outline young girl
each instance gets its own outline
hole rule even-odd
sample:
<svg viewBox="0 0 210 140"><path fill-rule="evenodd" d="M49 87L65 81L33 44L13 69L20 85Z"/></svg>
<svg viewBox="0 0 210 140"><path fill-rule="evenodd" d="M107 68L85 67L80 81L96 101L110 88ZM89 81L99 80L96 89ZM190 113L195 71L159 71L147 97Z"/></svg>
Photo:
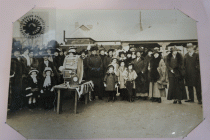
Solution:
<svg viewBox="0 0 210 140"><path fill-rule="evenodd" d="M111 100L115 101L116 99L116 90L118 82L118 79L115 73L114 72L114 67L113 65L109 65L108 68L108 70L104 78L104 82L105 92L106 90L109 95L108 100L108 102Z"/></svg>
<svg viewBox="0 0 210 140"><path fill-rule="evenodd" d="M137 78L137 74L135 70L133 69L134 67L135 66L131 63L129 63L128 66L128 73L126 79L125 77L126 81L125 85L128 91L128 93L127 98L129 102L134 101L134 96L133 89L135 89L135 79Z"/></svg>
<svg viewBox="0 0 210 140"><path fill-rule="evenodd" d="M27 81L26 94L28 107L31 109L37 107L37 102L40 91L40 80L37 75L38 74L38 70L34 69L31 69L29 72L29 76L27 77Z"/></svg>
<svg viewBox="0 0 210 140"><path fill-rule="evenodd" d="M113 57L110 65L112 65L114 68L114 73L116 74L119 67L119 66L118 62L117 57Z"/></svg>
<svg viewBox="0 0 210 140"><path fill-rule="evenodd" d="M56 83L55 84L55 80L53 76L52 69L50 67L46 67L43 73L43 78L44 76L41 86L41 92L42 104L44 107L44 109L49 109L53 108L53 104L55 97L54 90L53 86L54 87Z"/></svg>
<svg viewBox="0 0 210 140"><path fill-rule="evenodd" d="M120 94L121 98L122 96L122 100L125 100L125 96L127 92L127 90L125 86L125 79L128 73L127 68L125 66L125 61L120 61L120 66L117 72L118 79L120 91L119 90Z"/></svg>

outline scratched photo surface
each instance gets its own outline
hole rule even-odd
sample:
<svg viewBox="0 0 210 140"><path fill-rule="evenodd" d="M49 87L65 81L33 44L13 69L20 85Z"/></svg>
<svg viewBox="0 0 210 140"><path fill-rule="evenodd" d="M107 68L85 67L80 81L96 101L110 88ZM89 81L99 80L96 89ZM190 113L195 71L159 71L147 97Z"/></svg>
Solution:
<svg viewBox="0 0 210 140"><path fill-rule="evenodd" d="M201 81L200 73L199 50L197 32L196 21L184 13L178 10L75 10L53 9L41 9L37 8L30 11L13 23L13 30L10 74L8 100L7 123L9 125L26 138L31 139L70 139L75 138L79 139L96 138L181 138L185 137L196 127L202 122L203 118Z"/></svg>

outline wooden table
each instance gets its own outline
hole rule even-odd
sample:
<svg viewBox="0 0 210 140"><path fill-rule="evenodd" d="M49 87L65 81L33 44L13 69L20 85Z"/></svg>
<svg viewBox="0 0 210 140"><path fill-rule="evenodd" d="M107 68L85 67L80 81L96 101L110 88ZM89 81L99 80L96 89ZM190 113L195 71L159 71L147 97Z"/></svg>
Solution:
<svg viewBox="0 0 210 140"><path fill-rule="evenodd" d="M83 94L80 94L85 96L85 104L89 103L88 102L89 94L90 96L92 89L93 91L93 87L89 87L91 86L90 83L91 82L93 81L86 81L88 82L83 82L82 84L71 86L69 87L64 84L62 84L54 86L55 89L57 89L58 96L57 101L57 114L60 114L60 90L63 89L69 90L71 91L75 91L75 98L74 111L75 115L77 112L77 108L78 94L79 94L76 89L79 87L83 86L81 85L85 86L88 86L88 90L90 90L86 93L81 93Z"/></svg>

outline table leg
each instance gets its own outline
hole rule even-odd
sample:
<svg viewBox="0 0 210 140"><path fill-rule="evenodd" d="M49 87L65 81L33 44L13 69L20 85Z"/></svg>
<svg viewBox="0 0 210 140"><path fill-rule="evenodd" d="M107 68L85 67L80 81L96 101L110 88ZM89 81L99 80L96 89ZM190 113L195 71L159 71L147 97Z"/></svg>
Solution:
<svg viewBox="0 0 210 140"><path fill-rule="evenodd" d="M58 93L57 104L57 114L61 113L60 112L60 89L58 89Z"/></svg>
<svg viewBox="0 0 210 140"><path fill-rule="evenodd" d="M89 103L88 102L89 94L87 92L85 95L85 104Z"/></svg>
<svg viewBox="0 0 210 140"><path fill-rule="evenodd" d="M74 112L76 115L77 111L77 100L78 96L77 98L78 95L76 90L75 92L75 101Z"/></svg>

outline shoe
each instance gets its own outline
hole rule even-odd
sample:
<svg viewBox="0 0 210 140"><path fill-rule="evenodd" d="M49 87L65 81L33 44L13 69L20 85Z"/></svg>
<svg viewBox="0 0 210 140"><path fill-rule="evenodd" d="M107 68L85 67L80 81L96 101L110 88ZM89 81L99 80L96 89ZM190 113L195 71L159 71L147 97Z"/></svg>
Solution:
<svg viewBox="0 0 210 140"><path fill-rule="evenodd" d="M194 100L187 100L184 102L194 102Z"/></svg>
<svg viewBox="0 0 210 140"><path fill-rule="evenodd" d="M158 101L158 103L161 103L161 98L159 98Z"/></svg>
<svg viewBox="0 0 210 140"><path fill-rule="evenodd" d="M177 102L178 101L174 100L173 104L176 104Z"/></svg>
<svg viewBox="0 0 210 140"><path fill-rule="evenodd" d="M202 104L202 101L198 101L198 104Z"/></svg>
<svg viewBox="0 0 210 140"><path fill-rule="evenodd" d="M180 101L177 102L180 104L182 104L182 102Z"/></svg>

